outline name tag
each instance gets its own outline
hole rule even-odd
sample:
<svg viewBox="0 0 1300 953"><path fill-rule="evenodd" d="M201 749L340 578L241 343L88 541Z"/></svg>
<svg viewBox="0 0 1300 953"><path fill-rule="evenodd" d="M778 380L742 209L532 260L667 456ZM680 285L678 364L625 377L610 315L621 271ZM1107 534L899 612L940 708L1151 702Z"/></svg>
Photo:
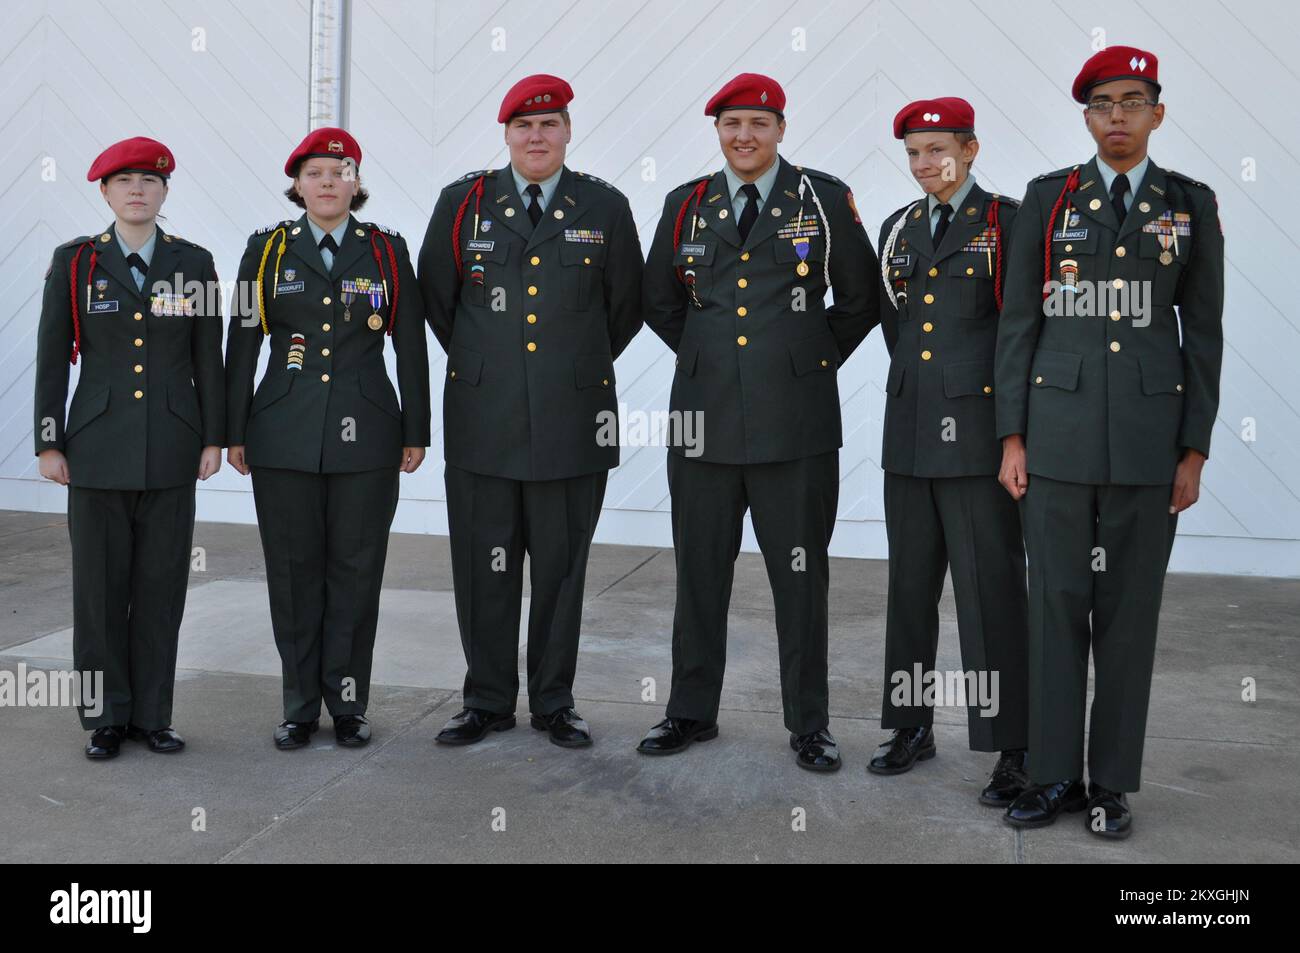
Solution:
<svg viewBox="0 0 1300 953"><path fill-rule="evenodd" d="M1053 241L1069 241L1086 239L1088 232L1088 228L1080 228L1078 229L1065 229L1058 231L1053 234Z"/></svg>
<svg viewBox="0 0 1300 953"><path fill-rule="evenodd" d="M494 250L495 240L470 240L468 243L468 250L475 251L485 251L489 252Z"/></svg>
<svg viewBox="0 0 1300 953"><path fill-rule="evenodd" d="M896 255L889 258L888 263L890 267L905 267L911 263L912 256L908 253L903 255Z"/></svg>
<svg viewBox="0 0 1300 953"><path fill-rule="evenodd" d="M98 301L92 302L89 310L92 313L98 313L119 312L119 300L107 300L105 301Z"/></svg>
<svg viewBox="0 0 1300 953"><path fill-rule="evenodd" d="M690 255L703 255L707 253L707 245L700 243L683 243L680 247L680 253Z"/></svg>
<svg viewBox="0 0 1300 953"><path fill-rule="evenodd" d="M299 280L300 281L289 282L277 284L275 290L275 294L286 294L304 291L305 285L305 281Z"/></svg>

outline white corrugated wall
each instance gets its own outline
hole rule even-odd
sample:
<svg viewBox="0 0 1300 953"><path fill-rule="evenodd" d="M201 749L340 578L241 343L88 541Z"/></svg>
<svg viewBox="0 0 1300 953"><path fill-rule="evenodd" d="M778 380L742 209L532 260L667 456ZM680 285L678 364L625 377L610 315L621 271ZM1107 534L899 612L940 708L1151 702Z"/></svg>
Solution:
<svg viewBox="0 0 1300 953"><path fill-rule="evenodd" d="M783 155L848 180L873 240L880 221L917 191L889 124L899 105L914 98L959 94L974 103L982 148L975 172L986 188L1019 196L1035 174L1088 158L1091 144L1068 88L1094 41L1142 46L1158 53L1168 118L1152 139L1154 160L1208 182L1218 193L1227 240L1227 296L1222 401L1200 503L1181 517L1174 569L1300 575L1300 340L1295 285L1300 194L1300 25L1294 5L1281 3L1098 2L1078 10L1059 3L971 2L561 2L443 3L353 0L351 128L365 150L361 175L373 198L362 217L395 227L418 249L434 199L443 184L469 171L506 162L496 110L504 90L527 72L556 72L575 86L570 165L613 182L629 196L647 242L668 189L721 163L703 102L729 77L742 70L770 73L784 84L790 101ZM66 491L38 479L32 449L31 391L42 276L55 243L102 228L110 215L83 171L104 144L147 133L166 141L178 156L165 227L214 250L222 277L232 278L249 231L297 212L281 196L283 159L307 130L308 0L4 3L0 47L0 158L8 172L0 187L0 508L62 511ZM836 554L873 557L885 555L879 452L886 358L875 331L840 373L845 430ZM628 448L611 478L598 538L602 541L669 545L668 504L662 448ZM439 423L442 353L430 335L435 434L428 464L403 480L397 530L445 533ZM672 356L647 330L619 361L620 399L633 409L665 409L672 375ZM199 490L199 518L253 521L250 483L227 467Z"/></svg>

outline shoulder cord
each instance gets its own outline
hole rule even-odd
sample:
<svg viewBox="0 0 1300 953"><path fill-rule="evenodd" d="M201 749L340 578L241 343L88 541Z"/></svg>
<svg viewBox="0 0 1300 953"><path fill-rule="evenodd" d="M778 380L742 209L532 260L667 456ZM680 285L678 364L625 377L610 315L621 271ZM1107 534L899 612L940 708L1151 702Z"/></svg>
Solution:
<svg viewBox="0 0 1300 953"><path fill-rule="evenodd" d="M806 173L801 176L799 187L799 196L802 203L806 190L811 193L813 201L819 213L825 237L825 251L823 267L823 276L826 287L830 289L831 283L829 268L831 252L831 232L826 214L820 199Z"/></svg>
<svg viewBox="0 0 1300 953"><path fill-rule="evenodd" d="M454 220L452 238L454 260L458 279L463 277L463 263L460 245L460 234L463 221L471 195L475 197L475 224L474 235L478 234L478 221L485 176L479 176L467 192L465 197L459 207Z"/></svg>
<svg viewBox="0 0 1300 953"><path fill-rule="evenodd" d="M266 316L264 289L264 273L271 249L277 235L281 238L277 253L275 271L275 288L273 288L273 298L278 290L281 259L286 248L286 229L280 225L268 238L263 251L257 274L257 296L261 329L266 336L271 336Z"/></svg>
<svg viewBox="0 0 1300 953"><path fill-rule="evenodd" d="M89 240L79 245L70 263L70 285L71 313L73 322L74 340L70 358L70 364L76 365L80 349L80 321L78 295L79 286L77 274L79 259L86 246L91 248L87 278L87 310L90 306L90 291L97 259L97 253L94 243Z"/></svg>
<svg viewBox="0 0 1300 953"><path fill-rule="evenodd" d="M881 264L881 277L888 296L895 309L898 309L898 295L895 291L892 283L889 279L889 260L893 255L897 239L913 210L920 204L922 200L917 200L904 209L893 225L882 249Z"/></svg>

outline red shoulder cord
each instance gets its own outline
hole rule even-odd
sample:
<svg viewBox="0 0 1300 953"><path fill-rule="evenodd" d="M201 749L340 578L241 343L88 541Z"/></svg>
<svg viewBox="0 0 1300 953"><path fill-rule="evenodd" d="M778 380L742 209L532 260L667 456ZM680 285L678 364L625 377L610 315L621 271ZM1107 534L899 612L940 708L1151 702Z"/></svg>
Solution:
<svg viewBox="0 0 1300 953"><path fill-rule="evenodd" d="M70 287L71 311L74 329L74 340L70 360L71 365L76 365L80 347L79 297L78 266L79 258L88 245L91 249L87 279L87 286L90 287L93 281L93 274L97 259L97 253L94 243L89 241L81 243L71 261L70 268Z"/></svg>
<svg viewBox="0 0 1300 953"><path fill-rule="evenodd" d="M706 178L697 184L681 205L676 217L673 233L673 250L675 254L680 244L680 240L684 222L690 205L694 201L696 213L698 210L700 201L707 188L708 181ZM685 277L682 268L678 267L676 270L680 281L685 284Z"/></svg>
<svg viewBox="0 0 1300 953"><path fill-rule="evenodd" d="M996 304L1000 312L1003 304L1002 289L1002 251L1003 247L1002 236L998 213L999 207L998 199L994 199L990 204L987 218L989 225L994 230L994 239L996 251L995 256L995 279L994 290Z"/></svg>
<svg viewBox="0 0 1300 953"><path fill-rule="evenodd" d="M463 277L463 264L460 246L460 236L463 219L471 196L475 196L475 215L479 215L481 200L484 189L484 176L479 176L469 190L459 207L454 220L452 238L454 259L458 278Z"/></svg>
<svg viewBox="0 0 1300 953"><path fill-rule="evenodd" d="M1049 219L1045 242L1045 250L1043 288L1043 300L1047 299L1049 295L1048 287L1050 283L1051 275L1052 238L1057 217L1067 193L1077 188L1079 180L1079 171L1076 167L1068 176L1064 186L1054 205Z"/></svg>
<svg viewBox="0 0 1300 953"><path fill-rule="evenodd" d="M385 279L382 253L378 243L382 243L389 263L389 271L392 277L393 289L390 305L390 313L388 326L386 332L388 336L392 336L399 296L399 279L395 256L391 242L386 235L378 231L372 231L370 238L371 250L379 270L381 282Z"/></svg>

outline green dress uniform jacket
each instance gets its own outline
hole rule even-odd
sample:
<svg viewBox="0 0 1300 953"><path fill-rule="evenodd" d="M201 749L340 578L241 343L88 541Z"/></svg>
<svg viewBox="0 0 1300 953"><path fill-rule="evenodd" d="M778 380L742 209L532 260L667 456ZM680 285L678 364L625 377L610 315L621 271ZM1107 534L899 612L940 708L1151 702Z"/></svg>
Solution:
<svg viewBox="0 0 1300 953"><path fill-rule="evenodd" d="M704 412L701 461L736 464L786 461L837 450L843 443L836 370L879 321L878 262L843 182L825 173L794 165L779 156L780 167L771 192L746 241L741 241L724 170L709 179L695 215L693 203L675 248L672 235L680 208L701 179L670 191L648 256L645 281L646 321L678 356L669 410L682 413ZM827 242L821 215L809 189L800 198L801 178L806 174L819 198L831 231L829 268L834 304L824 305ZM793 235L797 222L817 221L804 261L806 274L796 273L801 260ZM692 270L697 307L680 276Z"/></svg>
<svg viewBox="0 0 1300 953"><path fill-rule="evenodd" d="M535 229L509 168L471 173L445 188L437 201L420 254L419 273L430 324L448 355L443 404L445 458L448 464L474 473L522 481L553 480L608 470L620 462L617 441L599 441L601 421L617 413L614 361L641 328L640 297L643 262L635 224L626 198L615 188L592 176L564 168L551 201ZM457 273L456 246L461 256L461 274Z"/></svg>
<svg viewBox="0 0 1300 953"><path fill-rule="evenodd" d="M1214 193L1206 186L1151 162L1122 226L1117 221L1094 158L1083 166L1051 172L1029 183L1012 243L1005 302L999 328L996 383L997 435L1027 434L1028 473L1074 483L1149 485L1169 484L1184 447L1208 454L1218 403L1222 354L1223 244ZM1133 315L1130 308L1108 308L1096 317L1044 316L1043 264L1050 253L1050 281L1071 280L1100 284L1115 291L1149 288L1148 315ZM1049 252L1044 242L1050 216L1069 174L1077 168L1079 186L1066 194L1053 229Z"/></svg>
<svg viewBox="0 0 1300 953"><path fill-rule="evenodd" d="M59 245L47 272L37 344L35 403L35 453L54 448L67 456L71 485L89 488L143 490L194 484L202 446L222 446L224 433L224 391L221 356L221 304L213 258L206 249L159 230L143 289L138 291L113 226L100 233ZM76 337L71 300L77 294L81 373L65 420L70 358ZM186 294L185 284L201 283L202 293L191 294L188 306L171 296ZM77 289L70 287L70 265L79 248ZM166 296L153 295L157 282L166 282ZM93 275L90 269L91 250L96 255Z"/></svg>
<svg viewBox="0 0 1300 953"><path fill-rule="evenodd" d="M994 201L1003 244L1001 267L1006 268L1007 249L1019 202L989 193L974 183L961 207L956 209L938 249L934 247L926 201L911 204L890 215L883 224L879 243L884 282L880 283L882 328L891 359L887 382L882 467L891 473L930 478L997 474L1002 452L994 427L994 359L999 323L995 287L999 260L989 212ZM885 246L901 215L908 215L889 250ZM898 307L892 303L885 282L893 292Z"/></svg>
<svg viewBox="0 0 1300 953"><path fill-rule="evenodd" d="M250 237L237 274L245 301L232 315L227 343L228 441L231 446L244 445L249 466L319 473L345 473L400 466L403 447L426 447L430 441L429 378L423 306L405 242L401 236L350 216L345 236L328 273L304 216L261 230ZM254 394L253 380L263 336L254 289L260 272L272 348L265 373ZM383 353L391 322L401 403L389 379ZM391 242L397 269L389 263L383 237ZM364 287L368 282L376 298L350 288ZM280 228L286 248L279 256ZM275 238L267 255L267 238Z"/></svg>

